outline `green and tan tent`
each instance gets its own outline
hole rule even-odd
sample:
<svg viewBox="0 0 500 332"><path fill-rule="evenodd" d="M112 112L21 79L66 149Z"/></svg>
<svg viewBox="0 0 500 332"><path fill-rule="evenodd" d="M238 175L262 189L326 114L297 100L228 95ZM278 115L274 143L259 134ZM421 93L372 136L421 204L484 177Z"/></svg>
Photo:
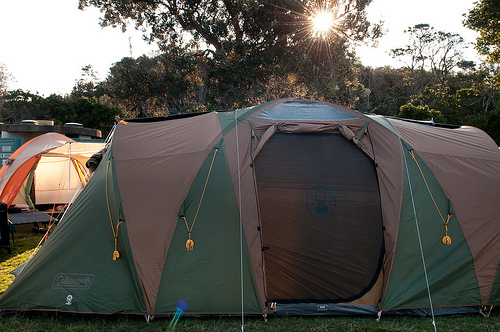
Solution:
<svg viewBox="0 0 500 332"><path fill-rule="evenodd" d="M4 310L33 310L84 313L160 315L175 313L182 300L186 314L374 314L378 312L434 313L465 312L500 303L500 152L493 140L479 129L418 123L359 113L341 106L319 101L284 99L245 109L121 122L117 125L111 145L92 178L42 248L29 262L0 299L0 308Z"/></svg>

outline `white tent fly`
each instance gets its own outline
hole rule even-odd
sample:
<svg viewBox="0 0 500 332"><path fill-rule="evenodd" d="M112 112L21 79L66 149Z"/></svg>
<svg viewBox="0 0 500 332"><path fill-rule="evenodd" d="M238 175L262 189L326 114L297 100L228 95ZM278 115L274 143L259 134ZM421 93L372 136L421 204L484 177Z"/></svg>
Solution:
<svg viewBox="0 0 500 332"><path fill-rule="evenodd" d="M89 179L89 175L85 163L92 155L98 152L104 147L104 143L88 143L76 142L62 135L49 133L28 142L18 149L10 161L2 167L0 185L2 201L9 205L28 205L31 210L37 205L47 204L56 205L69 203L80 191Z"/></svg>

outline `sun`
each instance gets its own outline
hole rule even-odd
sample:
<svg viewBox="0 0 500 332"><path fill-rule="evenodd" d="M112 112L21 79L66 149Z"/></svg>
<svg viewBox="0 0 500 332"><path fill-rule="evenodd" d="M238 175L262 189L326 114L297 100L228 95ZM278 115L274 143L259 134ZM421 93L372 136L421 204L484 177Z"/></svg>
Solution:
<svg viewBox="0 0 500 332"><path fill-rule="evenodd" d="M310 18L312 25L312 30L313 36L317 37L326 38L329 33L333 27L334 23L334 17L332 12L323 10L313 14Z"/></svg>

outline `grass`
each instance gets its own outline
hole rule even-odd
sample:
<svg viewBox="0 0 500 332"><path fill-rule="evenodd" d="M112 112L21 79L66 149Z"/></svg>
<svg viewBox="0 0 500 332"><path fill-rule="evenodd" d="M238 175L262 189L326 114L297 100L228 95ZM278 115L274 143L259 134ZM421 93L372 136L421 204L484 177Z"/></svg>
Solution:
<svg viewBox="0 0 500 332"><path fill-rule="evenodd" d="M29 232L25 232L21 233L15 233L15 243L11 243L11 254L9 254L5 248L0 248L0 294L4 292L14 279L13 275L9 274L12 270L19 266L28 260L35 250L42 237L42 235Z"/></svg>
<svg viewBox="0 0 500 332"><path fill-rule="evenodd" d="M266 320L261 317L244 317L244 331L290 332L311 331L349 331L402 332L434 331L432 319L427 317L387 316L382 315L382 319L378 321L373 316L318 316L296 317L270 317ZM99 315L66 315L46 313L0 313L0 332L7 331L69 331L73 332L82 331L147 331L156 332L174 330L170 325L171 317L158 317L147 324L143 316L113 315L109 316ZM16 233L16 242L12 246L12 253L8 254L4 248L0 249L0 294L12 283L13 277L7 273L26 261L40 240L42 235L30 233ZM442 316L435 317L437 331L480 332L500 331L500 309L494 309L490 317L486 318L478 314ZM224 331L233 332L241 331L241 317L192 317L182 316L175 328L175 331Z"/></svg>
<svg viewBox="0 0 500 332"><path fill-rule="evenodd" d="M244 331L253 332L324 331L370 331L379 332L434 331L431 318L418 317L387 316L378 321L373 317L361 317L347 316L337 317L325 316L323 317L272 317L265 321L260 317L245 317L244 324ZM147 324L143 317L133 316L75 316L48 314L34 314L23 313L19 314L0 314L0 331L126 331L135 331L139 330L148 332L173 331L174 329L170 327L170 317L158 318ZM481 332L500 331L500 313L493 312L489 318L484 318L478 314L472 315L440 316L436 317L437 331L472 332ZM174 330L179 332L190 331L221 331L234 332L241 331L241 317L207 317L203 318L181 317Z"/></svg>

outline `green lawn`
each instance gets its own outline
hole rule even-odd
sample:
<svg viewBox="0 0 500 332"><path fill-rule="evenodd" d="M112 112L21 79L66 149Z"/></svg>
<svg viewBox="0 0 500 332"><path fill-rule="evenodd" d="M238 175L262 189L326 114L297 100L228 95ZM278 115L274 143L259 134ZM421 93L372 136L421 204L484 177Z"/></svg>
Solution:
<svg viewBox="0 0 500 332"><path fill-rule="evenodd" d="M382 317L381 321L376 321L375 317L323 317L272 317L265 321L260 317L244 317L244 330L257 332L264 331L376 331L434 331L431 318L421 317ZM0 314L0 331L135 331L139 330L155 332L172 330L169 317L160 317L147 324L144 318L136 316L73 316L49 314ZM489 319L478 315L436 316L437 331L489 332L494 331L500 331L500 314L493 312ZM241 317L207 317L203 318L181 317L174 331L241 331Z"/></svg>
<svg viewBox="0 0 500 332"><path fill-rule="evenodd" d="M111 316L68 315L37 313L0 313L0 331L146 331L157 332L175 330L170 326L171 317L158 317L148 324L142 316L115 315ZM383 315L381 320L377 322L376 317L367 316L321 317L269 317L267 321L260 317L244 317L244 331L274 331L278 332L297 331L425 331L434 331L431 319L426 317L388 316ZM4 248L0 249L0 293L6 289L13 279L9 272L27 260L40 240L42 235L30 233L16 233L16 242L12 247L12 252L10 256ZM494 331L500 331L500 308L494 309L490 317L486 318L479 314L467 315L437 316L435 320L437 331L489 332ZM241 331L241 317L181 317L174 329L177 331Z"/></svg>
<svg viewBox="0 0 500 332"><path fill-rule="evenodd" d="M14 279L14 276L8 273L28 260L42 238L42 235L29 232L16 233L14 236L15 243L11 243L11 254L9 254L5 248L0 248L0 294L4 292Z"/></svg>

